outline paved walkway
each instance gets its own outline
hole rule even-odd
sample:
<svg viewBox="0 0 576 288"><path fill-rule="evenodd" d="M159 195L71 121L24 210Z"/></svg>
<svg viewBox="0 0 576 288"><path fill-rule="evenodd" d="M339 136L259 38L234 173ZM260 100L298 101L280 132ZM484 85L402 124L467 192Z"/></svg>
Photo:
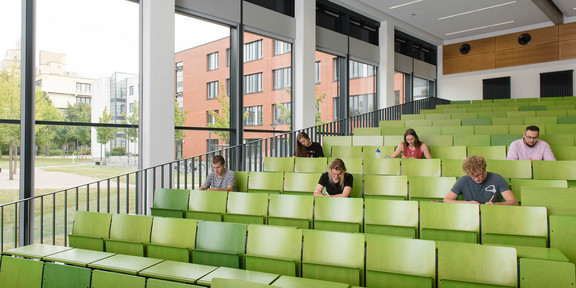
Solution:
<svg viewBox="0 0 576 288"><path fill-rule="evenodd" d="M42 168L35 168L35 179L36 177L35 189L52 189L56 190L68 188L96 181L101 179L92 177L62 172L58 172L46 171ZM9 174L7 169L3 169L0 173L0 189L19 189L20 185L19 178L20 174L18 173L14 175L14 180L9 180Z"/></svg>

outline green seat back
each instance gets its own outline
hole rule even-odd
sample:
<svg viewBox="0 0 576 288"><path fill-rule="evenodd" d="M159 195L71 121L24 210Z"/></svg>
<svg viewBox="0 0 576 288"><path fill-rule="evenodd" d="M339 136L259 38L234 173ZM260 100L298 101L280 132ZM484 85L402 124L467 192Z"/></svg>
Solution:
<svg viewBox="0 0 576 288"><path fill-rule="evenodd" d="M408 176L441 176L441 163L440 159L419 159L403 158L401 162L401 174Z"/></svg>
<svg viewBox="0 0 576 288"><path fill-rule="evenodd" d="M144 256L145 252L146 246L150 241L153 218L152 216L121 214L114 214L112 217L110 232L110 239L105 241L106 252L117 253L138 256Z"/></svg>
<svg viewBox="0 0 576 288"><path fill-rule="evenodd" d="M484 125L482 126L474 126L474 134L479 135L485 135L500 134L505 135L509 133L508 127L510 126L506 125Z"/></svg>
<svg viewBox="0 0 576 288"><path fill-rule="evenodd" d="M536 259L523 258L519 260L519 271L520 287L525 288L554 287L572 287L576 281L576 276L575 267L573 263L569 263Z"/></svg>
<svg viewBox="0 0 576 288"><path fill-rule="evenodd" d="M327 171L327 158L307 158L297 157L295 161L295 168L294 172L301 173L323 173Z"/></svg>
<svg viewBox="0 0 576 288"><path fill-rule="evenodd" d="M492 125L492 119L490 118L463 118L462 121L462 126L485 126ZM483 111L486 112L490 112L488 111ZM477 111L480 112L482 111Z"/></svg>
<svg viewBox="0 0 576 288"><path fill-rule="evenodd" d="M92 274L92 281L91 288L108 287L119 287L142 288L146 288L146 278L127 274L111 272L99 270L94 270Z"/></svg>
<svg viewBox="0 0 576 288"><path fill-rule="evenodd" d="M557 117L553 116L543 116L539 117L525 117L524 120L524 125L529 126L527 125L532 125L541 126L549 124L557 124Z"/></svg>
<svg viewBox="0 0 576 288"><path fill-rule="evenodd" d="M561 180L576 180L576 169L573 168L576 167L576 161L552 161L536 160L532 163L533 167L534 179Z"/></svg>
<svg viewBox="0 0 576 288"><path fill-rule="evenodd" d="M390 142L386 142L387 136L396 136L395 139L403 137L405 131L409 128L405 127L394 127L382 126L381 129L381 135L383 135L384 140L384 144L385 146L389 146L391 144L385 144Z"/></svg>
<svg viewBox="0 0 576 288"><path fill-rule="evenodd" d="M446 196L447 192L451 190L456 181L456 177L440 177L418 176L408 176L409 188L409 200L425 201L430 200L442 200Z"/></svg>
<svg viewBox="0 0 576 288"><path fill-rule="evenodd" d="M363 281L364 267L364 251L365 241L364 234L313 230L303 230L303 237L302 262L302 277L330 281L346 283L350 285L361 285Z"/></svg>
<svg viewBox="0 0 576 288"><path fill-rule="evenodd" d="M190 262L191 258L191 252L195 247L195 243L197 224L197 220L155 217L153 222L151 238L151 242L147 247L147 257L171 260L185 262Z"/></svg>
<svg viewBox="0 0 576 288"><path fill-rule="evenodd" d="M421 240L417 239L408 239L379 235L366 234L366 287L377 287L384 283L389 287L434 287L436 271L436 250L434 241Z"/></svg>
<svg viewBox="0 0 576 288"><path fill-rule="evenodd" d="M477 155L484 157L485 159L496 160L505 160L506 158L506 146L468 146L467 149L467 154L468 156Z"/></svg>
<svg viewBox="0 0 576 288"><path fill-rule="evenodd" d="M282 172L250 172L248 186L248 192L274 193L282 193L284 173ZM298 159L326 159L324 158L295 158ZM295 162L298 163L298 161Z"/></svg>
<svg viewBox="0 0 576 288"><path fill-rule="evenodd" d="M480 218L478 205L464 205L460 203L420 202L420 239L477 243L479 239Z"/></svg>
<svg viewBox="0 0 576 288"><path fill-rule="evenodd" d="M363 173L366 174L392 175L400 175L400 164L401 160L398 158L393 159L377 158L366 158L364 161L364 168Z"/></svg>
<svg viewBox="0 0 576 288"><path fill-rule="evenodd" d="M460 177L466 175L463 171L462 166L463 160L461 159L443 159L441 160L442 170L442 177Z"/></svg>
<svg viewBox="0 0 576 288"><path fill-rule="evenodd" d="M363 170L363 158L359 157L330 157L327 159L329 165L334 159L339 158L344 162L347 169L347 172L353 174L362 174Z"/></svg>
<svg viewBox="0 0 576 288"><path fill-rule="evenodd" d="M217 288L278 288L280 287L261 283L237 279L217 278L213 278L210 287Z"/></svg>
<svg viewBox="0 0 576 288"><path fill-rule="evenodd" d="M420 136L420 140L424 142L429 146L452 146L453 144L453 136L451 135L426 135L421 137Z"/></svg>
<svg viewBox="0 0 576 288"><path fill-rule="evenodd" d="M352 136L325 136L323 137L322 138L322 145L323 151L325 156L330 156L331 154L331 147L334 146L352 146Z"/></svg>
<svg viewBox="0 0 576 288"><path fill-rule="evenodd" d="M430 146L429 148L432 158L437 159L465 159L466 157L466 146Z"/></svg>
<svg viewBox="0 0 576 288"><path fill-rule="evenodd" d="M79 248L100 251L104 251L104 239L108 239L110 236L110 227L112 216L112 214L107 213L103 213L83 211L76 211L74 219L72 234L69 234L69 247Z"/></svg>
<svg viewBox="0 0 576 288"><path fill-rule="evenodd" d="M381 175L366 174L364 177L364 198L370 198L403 200L407 200L407 176L389 176Z"/></svg>
<svg viewBox="0 0 576 288"><path fill-rule="evenodd" d="M154 216L171 217L182 218L184 214L183 210L187 210L188 206L189 194L189 190L185 189L175 189L159 188L155 190L153 201L153 206L151 209L151 215Z"/></svg>
<svg viewBox="0 0 576 288"><path fill-rule="evenodd" d="M187 210L185 213L185 217L191 219L214 221L222 221L223 216L226 211L226 207L228 192L226 191L215 191L195 190L191 190Z"/></svg>
<svg viewBox="0 0 576 288"><path fill-rule="evenodd" d="M246 254L246 269L249 270L293 276L300 276L301 249L302 239L302 230L291 227L280 227L250 224L248 227L248 232Z"/></svg>
<svg viewBox="0 0 576 288"><path fill-rule="evenodd" d="M315 201L314 216L314 229L321 230L348 232L362 232L363 212L363 199L359 198L320 197L316 197Z"/></svg>
<svg viewBox="0 0 576 288"><path fill-rule="evenodd" d="M528 110L524 110L522 109L526 109L531 106L519 106L518 109L518 111L513 111L507 112L507 117L510 118L516 118L535 117L536 115L535 110L532 111Z"/></svg>
<svg viewBox="0 0 576 288"><path fill-rule="evenodd" d="M2 256L0 266L0 287L36 288L42 288L42 282L44 263L40 261L7 256Z"/></svg>
<svg viewBox="0 0 576 288"><path fill-rule="evenodd" d="M384 140L384 146L395 146L399 145L399 143L403 142L404 138L403 134L404 136L405 131L403 131L403 132L397 135L389 135L383 136Z"/></svg>
<svg viewBox="0 0 576 288"><path fill-rule="evenodd" d="M504 206L502 205L481 205L482 243L542 247L546 247L548 239L547 212L545 207Z"/></svg>
<svg viewBox="0 0 576 288"><path fill-rule="evenodd" d="M357 136L378 136L382 135L380 133L381 129L378 127L356 127L354 130L354 135Z"/></svg>
<svg viewBox="0 0 576 288"><path fill-rule="evenodd" d="M461 126L462 124L461 119L434 119L432 124L433 124L434 127L448 127ZM440 114L438 115L442 115L444 114Z"/></svg>
<svg viewBox="0 0 576 288"><path fill-rule="evenodd" d="M380 150L380 158L384 158L386 155L390 155L394 152L395 148L395 146L363 146L363 152L362 156L364 159L375 158L375 154L377 149Z"/></svg>
<svg viewBox="0 0 576 288"><path fill-rule="evenodd" d="M77 288L79 287L86 288L90 287L92 270L91 269L69 265L56 264L48 262L44 264L44 270L42 284L42 288Z"/></svg>
<svg viewBox="0 0 576 288"><path fill-rule="evenodd" d="M537 189L547 187L552 187L567 188L568 184L566 180L550 180L528 179L519 179L513 178L510 182L510 187L519 203L522 202L522 196L524 188L532 188ZM542 205L530 205L533 206L544 206ZM546 200L545 198L541 200Z"/></svg>
<svg viewBox="0 0 576 288"><path fill-rule="evenodd" d="M532 179L532 166L530 160L498 160L486 159L487 167L487 171L499 174L505 178L519 178Z"/></svg>
<svg viewBox="0 0 576 288"><path fill-rule="evenodd" d="M552 215L549 217L550 227L550 248L557 248L568 258L570 262L575 263L576 261L576 245L573 244L576 243L576 216L568 216Z"/></svg>
<svg viewBox="0 0 576 288"><path fill-rule="evenodd" d="M502 135L494 134L490 136L491 138L491 146L504 146L509 147L512 142L514 141L522 138L522 134L516 134Z"/></svg>
<svg viewBox="0 0 576 288"><path fill-rule="evenodd" d="M271 284L281 287L304 287L327 288L347 288L351 286L344 283L340 283L320 280L303 278L299 277L295 277L282 275Z"/></svg>
<svg viewBox="0 0 576 288"><path fill-rule="evenodd" d="M492 125L518 125L522 124L523 126L523 118L521 117L515 117L511 118L505 117L495 117L493 118L492 119Z"/></svg>
<svg viewBox="0 0 576 288"><path fill-rule="evenodd" d="M439 120L444 119L451 119L451 118L450 114L444 114L437 110L431 110L421 109L420 112L422 114L426 114L425 117L425 119ZM435 126L435 122L433 122L434 124Z"/></svg>
<svg viewBox="0 0 576 288"><path fill-rule="evenodd" d="M268 225L288 226L292 226L307 229L312 228L314 198L311 193L308 195L285 195L271 194L269 200Z"/></svg>
<svg viewBox="0 0 576 288"><path fill-rule="evenodd" d="M492 287L496 286L513 287L517 287L517 270L516 249L509 247L502 247L467 243L449 242L437 242L438 256L438 262L437 266L439 287ZM480 286L483 284L493 285L495 286ZM447 286L452 283L455 286Z"/></svg>
<svg viewBox="0 0 576 288"><path fill-rule="evenodd" d="M147 281L146 288L201 288L205 286L200 286L191 284L176 282L172 281L149 278Z"/></svg>
<svg viewBox="0 0 576 288"><path fill-rule="evenodd" d="M353 136L352 139L352 145L355 146L362 146L366 145L371 146L382 146L383 144L383 137L379 135L377 136Z"/></svg>
<svg viewBox="0 0 576 288"><path fill-rule="evenodd" d="M443 126L442 128L441 126L441 131L442 135L473 135L474 133L474 127L470 126Z"/></svg>
<svg viewBox="0 0 576 288"><path fill-rule="evenodd" d="M294 157L264 157L263 170L265 172L292 172L294 169Z"/></svg>
<svg viewBox="0 0 576 288"><path fill-rule="evenodd" d="M551 146L574 146L575 142L575 139L574 134L541 134L543 135L539 135L539 139L544 141L548 143Z"/></svg>
<svg viewBox="0 0 576 288"><path fill-rule="evenodd" d="M409 119L405 120L405 126L408 127L424 127L433 126L433 120L419 119ZM413 115L416 116L420 116L424 117L424 115L419 114L417 115ZM405 115L402 115L403 119Z"/></svg>
<svg viewBox="0 0 576 288"><path fill-rule="evenodd" d="M247 171L234 171L236 178L236 190L239 192L247 192L248 186L248 178L249 172Z"/></svg>
<svg viewBox="0 0 576 288"><path fill-rule="evenodd" d="M382 200L384 199L365 199L364 233L369 234L379 234L413 238L417 238L418 220L418 202L414 201Z"/></svg>
<svg viewBox="0 0 576 288"><path fill-rule="evenodd" d="M247 230L247 225L245 224L206 221L200 221L198 225L196 243L196 247L193 253L193 262L199 264L215 266L222 266L234 268L240 268L245 250Z"/></svg>
<svg viewBox="0 0 576 288"><path fill-rule="evenodd" d="M560 161L567 160L576 160L576 146L563 146L557 145L555 146L551 146L552 151L557 161L558 160L562 160Z"/></svg>
<svg viewBox="0 0 576 288"><path fill-rule="evenodd" d="M550 215L576 216L576 188L543 187L531 186L522 187L522 206L546 207L549 216ZM565 181L563 180L539 180L542 181Z"/></svg>
<svg viewBox="0 0 576 288"><path fill-rule="evenodd" d="M456 119L473 118L478 118L478 115L480 115L476 112L452 112L452 119Z"/></svg>
<svg viewBox="0 0 576 288"><path fill-rule="evenodd" d="M549 124L545 126L546 135L547 134L576 134L576 124ZM568 113L572 112L573 111L568 111ZM575 115L572 116L576 116L576 113Z"/></svg>
<svg viewBox="0 0 576 288"><path fill-rule="evenodd" d="M379 127L405 127L405 121L403 120L387 120L385 121L380 121L379 123Z"/></svg>
<svg viewBox="0 0 576 288"><path fill-rule="evenodd" d="M469 113L470 112L474 112L478 113L483 112L492 112L492 107L487 107L481 106L483 107L472 107L467 109ZM481 103L482 106L485 103Z"/></svg>
<svg viewBox="0 0 576 288"><path fill-rule="evenodd" d="M321 175L321 173L286 173L285 175L283 191L284 191L284 194L293 194L312 195L317 185Z"/></svg>
<svg viewBox="0 0 576 288"><path fill-rule="evenodd" d="M269 194L265 193L254 193L230 192L228 196L227 211L224 217L224 221L229 222L245 223L264 224L266 223L266 218L268 206L268 198Z"/></svg>
<svg viewBox="0 0 576 288"><path fill-rule="evenodd" d="M465 146L490 146L491 144L491 140L490 135L458 135L454 136L454 145L456 146L460 145Z"/></svg>
<svg viewBox="0 0 576 288"><path fill-rule="evenodd" d="M361 158L362 156L362 146L332 146L332 157L335 158Z"/></svg>
<svg viewBox="0 0 576 288"><path fill-rule="evenodd" d="M566 111L564 110L550 110L551 106L547 106L549 107L549 110L541 111L536 111L536 117L548 117L550 116L557 117L557 120L558 124L567 124L565 123L560 123L560 117L566 117L567 115Z"/></svg>
<svg viewBox="0 0 576 288"><path fill-rule="evenodd" d="M426 137L432 135L441 135L443 130L446 126L429 126L425 127L416 127L417 129L417 134L421 137ZM449 127L453 127L455 126L451 126Z"/></svg>
<svg viewBox="0 0 576 288"><path fill-rule="evenodd" d="M576 116L569 116L563 115L565 116L558 116L557 119L557 124L576 124Z"/></svg>
<svg viewBox="0 0 576 288"><path fill-rule="evenodd" d="M401 117L402 120L422 120L425 119L425 115L423 114L402 114ZM405 122L406 126L410 126L406 124L406 121Z"/></svg>

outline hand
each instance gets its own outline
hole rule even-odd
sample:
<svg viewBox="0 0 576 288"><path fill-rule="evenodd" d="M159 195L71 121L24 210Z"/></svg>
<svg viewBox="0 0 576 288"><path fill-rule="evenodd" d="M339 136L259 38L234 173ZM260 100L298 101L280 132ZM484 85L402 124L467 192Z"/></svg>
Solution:
<svg viewBox="0 0 576 288"><path fill-rule="evenodd" d="M476 201L472 200L470 201L465 202L467 203L480 205L480 203Z"/></svg>
<svg viewBox="0 0 576 288"><path fill-rule="evenodd" d="M490 201L488 202L484 203L487 205L494 205L494 203Z"/></svg>

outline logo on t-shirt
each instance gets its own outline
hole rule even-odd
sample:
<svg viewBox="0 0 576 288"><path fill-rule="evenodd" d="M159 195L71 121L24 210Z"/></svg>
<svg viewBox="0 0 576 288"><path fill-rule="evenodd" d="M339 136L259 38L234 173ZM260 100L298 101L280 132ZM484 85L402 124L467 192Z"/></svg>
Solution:
<svg viewBox="0 0 576 288"><path fill-rule="evenodd" d="M496 189L494 185L489 185L489 186L485 188L485 191L493 193L496 193Z"/></svg>

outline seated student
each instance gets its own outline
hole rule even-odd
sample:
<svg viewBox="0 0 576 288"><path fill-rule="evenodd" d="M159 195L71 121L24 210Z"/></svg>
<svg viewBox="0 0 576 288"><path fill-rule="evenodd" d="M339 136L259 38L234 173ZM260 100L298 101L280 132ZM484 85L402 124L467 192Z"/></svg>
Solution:
<svg viewBox="0 0 576 288"><path fill-rule="evenodd" d="M318 182L318 184L314 192L314 196L339 197L349 197L353 187L353 175L346 172L346 167L344 163L341 159L337 158L332 161L329 167L329 171L322 174ZM325 196L322 192L325 186L327 194Z"/></svg>
<svg viewBox="0 0 576 288"><path fill-rule="evenodd" d="M473 155L463 161L462 168L467 175L460 177L445 197L443 202L456 202L480 204L509 205L517 206L518 202L503 177L498 174L486 171L486 160L481 156ZM499 195L502 195L504 202L499 202ZM463 195L464 200L457 200L459 195Z"/></svg>
<svg viewBox="0 0 576 288"><path fill-rule="evenodd" d="M204 183L198 190L224 191L236 191L236 177L234 172L226 169L225 166L225 161L223 157L218 155L213 158L212 163L213 172L209 174Z"/></svg>
<svg viewBox="0 0 576 288"><path fill-rule="evenodd" d="M403 158L413 158L422 159L424 155L424 157L430 160L431 156L427 145L425 142L421 142L414 129L407 129L404 135L404 141L400 143L394 153L389 157L394 158L401 154Z"/></svg>
<svg viewBox="0 0 576 288"><path fill-rule="evenodd" d="M316 142L312 142L306 132L300 132L297 136L297 144L295 156L298 157L304 157L313 158L324 157L322 146Z"/></svg>
<svg viewBox="0 0 576 288"><path fill-rule="evenodd" d="M539 132L539 128L536 126L527 126L522 139L518 139L511 143L508 152L507 156L507 160L556 160L551 149L549 144L541 140L538 140Z"/></svg>

